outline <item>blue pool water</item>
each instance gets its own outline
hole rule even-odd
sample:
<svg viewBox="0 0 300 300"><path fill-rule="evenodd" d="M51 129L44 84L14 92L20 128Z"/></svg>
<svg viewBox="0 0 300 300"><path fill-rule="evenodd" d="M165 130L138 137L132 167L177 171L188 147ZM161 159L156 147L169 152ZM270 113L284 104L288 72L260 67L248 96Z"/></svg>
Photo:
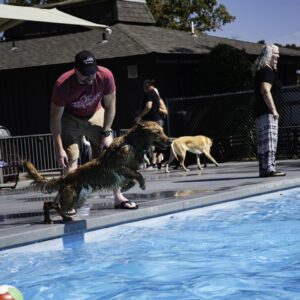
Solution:
<svg viewBox="0 0 300 300"><path fill-rule="evenodd" d="M26 300L69 299L83 300L88 299L177 299L271 299L300 299L300 189L294 189L289 191L285 191L166 216L93 232L63 240L59 239L0 253L0 284L8 284L18 287L24 294Z"/></svg>

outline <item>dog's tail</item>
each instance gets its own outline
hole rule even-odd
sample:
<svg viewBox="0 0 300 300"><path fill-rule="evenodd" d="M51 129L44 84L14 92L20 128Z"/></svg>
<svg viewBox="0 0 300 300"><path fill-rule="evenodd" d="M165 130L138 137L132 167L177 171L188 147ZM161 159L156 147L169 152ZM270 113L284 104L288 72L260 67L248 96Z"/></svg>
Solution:
<svg viewBox="0 0 300 300"><path fill-rule="evenodd" d="M58 190L60 185L60 179L51 179L49 180L45 178L45 177L41 175L30 161L24 161L23 164L24 167L28 173L30 178L34 180L33 181L32 185L33 185L35 189L39 189L40 190L44 193L51 193Z"/></svg>

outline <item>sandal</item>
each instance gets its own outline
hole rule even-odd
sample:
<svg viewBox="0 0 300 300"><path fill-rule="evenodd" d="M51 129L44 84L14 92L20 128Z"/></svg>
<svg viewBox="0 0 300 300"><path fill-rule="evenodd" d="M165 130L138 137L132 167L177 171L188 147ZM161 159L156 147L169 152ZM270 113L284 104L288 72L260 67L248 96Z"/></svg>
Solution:
<svg viewBox="0 0 300 300"><path fill-rule="evenodd" d="M116 209L138 209L138 205L133 202L132 202L128 200L124 201L123 201L118 204L117 204L113 207ZM128 204L131 205L135 204L135 206L131 207L127 206Z"/></svg>

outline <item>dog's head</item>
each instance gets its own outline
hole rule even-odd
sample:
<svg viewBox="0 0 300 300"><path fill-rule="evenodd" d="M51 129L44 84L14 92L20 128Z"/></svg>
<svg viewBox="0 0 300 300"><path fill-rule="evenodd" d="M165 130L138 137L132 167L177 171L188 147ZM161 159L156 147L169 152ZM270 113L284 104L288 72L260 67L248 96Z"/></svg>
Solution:
<svg viewBox="0 0 300 300"><path fill-rule="evenodd" d="M156 122L150 121L143 121L138 123L132 128L131 132L136 134L139 141L139 143L141 143L147 147L151 146L152 145L156 146L162 149L166 149L171 143L171 141L167 135L163 132L163 128L158 124Z"/></svg>

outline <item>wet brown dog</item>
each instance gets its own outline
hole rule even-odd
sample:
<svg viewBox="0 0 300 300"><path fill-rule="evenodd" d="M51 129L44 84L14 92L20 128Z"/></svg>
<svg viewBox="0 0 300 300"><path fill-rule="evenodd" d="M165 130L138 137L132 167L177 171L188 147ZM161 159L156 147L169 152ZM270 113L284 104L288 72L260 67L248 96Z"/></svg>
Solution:
<svg viewBox="0 0 300 300"><path fill-rule="evenodd" d="M145 181L142 175L138 170L143 162L145 151L152 145L163 148L168 147L171 142L168 137L164 134L163 129L156 122L147 121L137 124L132 128L125 135L115 138L112 144L99 157L88 162L64 177L56 178L48 180L39 174L31 162L24 162L24 165L30 176L34 180L33 184L35 188L40 190L45 193L50 193L58 191L57 201L44 203L44 223L54 223L50 218L50 210L55 209L66 222L73 219L65 214L72 208L80 208L83 204L87 197L87 194L93 190L112 190L120 187L123 192L134 186L137 181L141 189L145 189Z"/></svg>
<svg viewBox="0 0 300 300"><path fill-rule="evenodd" d="M169 164L176 158L185 171L188 171L184 164L185 157L187 151L196 154L197 158L197 165L199 169L202 169L200 161L200 154L204 153L203 154L218 167L219 165L211 155L210 153L211 147L213 143L212 139L202 135L196 136L184 136L174 139L171 145L170 158L166 163L166 167L165 172L169 174Z"/></svg>

